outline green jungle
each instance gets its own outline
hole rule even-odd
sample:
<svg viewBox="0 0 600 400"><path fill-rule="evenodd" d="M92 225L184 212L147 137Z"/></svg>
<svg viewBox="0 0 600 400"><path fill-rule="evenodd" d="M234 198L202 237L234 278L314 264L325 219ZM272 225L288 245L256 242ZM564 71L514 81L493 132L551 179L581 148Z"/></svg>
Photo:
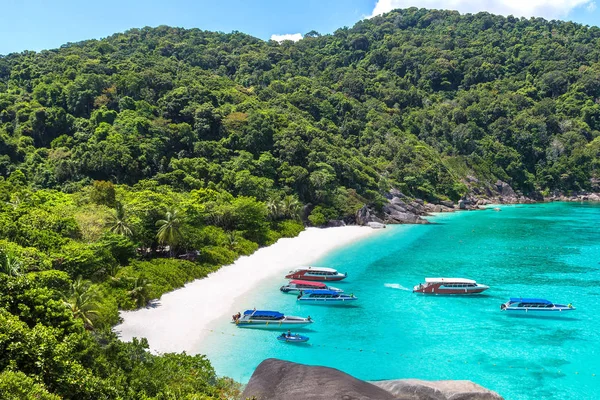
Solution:
<svg viewBox="0 0 600 400"><path fill-rule="evenodd" d="M324 35L309 31L300 42L266 42L237 31L229 34L166 27L135 29L103 39L67 44L58 49L0 56L0 391L3 399L226 399L238 395L238 385L229 379L217 377L206 357L181 354L150 355L146 340L122 343L110 329L119 321L118 311L143 307L160 296L283 237L295 236L307 225L320 226L335 218L351 222L361 206L381 207L390 188L427 201L456 200L501 179L523 194L597 190L600 176L600 29L573 23L410 8L391 12Z"/></svg>

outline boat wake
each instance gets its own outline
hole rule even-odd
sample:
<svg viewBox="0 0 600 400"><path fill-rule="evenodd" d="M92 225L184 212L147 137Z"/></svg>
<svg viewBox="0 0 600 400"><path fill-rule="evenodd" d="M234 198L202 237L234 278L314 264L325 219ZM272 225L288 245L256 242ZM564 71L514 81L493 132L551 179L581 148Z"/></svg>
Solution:
<svg viewBox="0 0 600 400"><path fill-rule="evenodd" d="M395 283L385 283L384 286L390 288L394 289L407 291L411 291L411 289L405 287L399 284Z"/></svg>

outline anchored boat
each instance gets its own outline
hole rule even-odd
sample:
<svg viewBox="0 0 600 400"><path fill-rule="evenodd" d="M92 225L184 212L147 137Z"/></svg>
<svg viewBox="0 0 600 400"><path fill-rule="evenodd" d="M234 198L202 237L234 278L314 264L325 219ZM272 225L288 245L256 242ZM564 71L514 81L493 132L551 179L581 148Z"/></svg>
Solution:
<svg viewBox="0 0 600 400"><path fill-rule="evenodd" d="M232 316L233 322L239 327L267 328L270 329L288 329L291 327L303 327L312 324L313 320L309 317L286 316L282 313L276 311L254 310L246 310L242 316L239 312L237 315Z"/></svg>
<svg viewBox="0 0 600 400"><path fill-rule="evenodd" d="M424 283L414 286L413 291L415 293L441 295L454 295L477 294L489 289L489 286L479 284L473 280L461 278L426 278Z"/></svg>
<svg viewBox="0 0 600 400"><path fill-rule="evenodd" d="M328 286L323 283L319 282L298 280L291 280L288 284L281 287L280 290L284 293L298 293L304 290L329 290L339 292L343 292L343 290L334 287Z"/></svg>
<svg viewBox="0 0 600 400"><path fill-rule="evenodd" d="M347 276L346 272L343 274L334 269L329 268L313 267L302 267L295 270L289 272L285 277L287 279L295 279L311 281L339 281L345 279Z"/></svg>
<svg viewBox="0 0 600 400"><path fill-rule="evenodd" d="M308 291L301 291L296 300L300 303L310 304L329 305L347 305L352 303L358 299L352 294L350 295L334 291L328 290L310 290Z"/></svg>
<svg viewBox="0 0 600 400"><path fill-rule="evenodd" d="M540 316L547 316L558 317L570 315L570 312L576 310L571 304L565 305L553 303L545 299L533 298L510 298L510 300L500 306L501 310L513 315Z"/></svg>
<svg viewBox="0 0 600 400"><path fill-rule="evenodd" d="M309 337L297 334L283 333L277 337L277 340L281 342L292 343L304 343L308 341Z"/></svg>

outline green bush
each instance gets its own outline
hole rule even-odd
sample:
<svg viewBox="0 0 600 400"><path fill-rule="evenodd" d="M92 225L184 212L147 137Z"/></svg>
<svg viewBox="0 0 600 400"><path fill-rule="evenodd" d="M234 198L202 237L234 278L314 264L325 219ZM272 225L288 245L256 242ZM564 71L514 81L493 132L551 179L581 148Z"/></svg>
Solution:
<svg viewBox="0 0 600 400"><path fill-rule="evenodd" d="M300 221L292 220L285 220L276 224L276 229L282 237L295 237L299 235L304 229L304 225Z"/></svg>

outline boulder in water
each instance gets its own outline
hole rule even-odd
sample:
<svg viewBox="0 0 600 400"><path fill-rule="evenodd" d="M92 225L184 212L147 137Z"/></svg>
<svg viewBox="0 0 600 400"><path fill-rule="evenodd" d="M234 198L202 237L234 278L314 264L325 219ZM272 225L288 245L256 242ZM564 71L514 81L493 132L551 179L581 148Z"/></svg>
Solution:
<svg viewBox="0 0 600 400"><path fill-rule="evenodd" d="M498 394L470 381L462 380L450 381L452 380L440 381L426 381L414 379L403 379L401 380L394 380L371 382L375 385L395 395L397 399L410 400L502 400L503 398Z"/></svg>
<svg viewBox="0 0 600 400"><path fill-rule="evenodd" d="M372 399L383 400L393 400L397 399L394 395L372 384L357 379L347 374L335 369L325 367L304 365L271 358L263 361L256 369L242 394L242 399L251 398L258 400L315 400L319 399L344 400L368 400Z"/></svg>

